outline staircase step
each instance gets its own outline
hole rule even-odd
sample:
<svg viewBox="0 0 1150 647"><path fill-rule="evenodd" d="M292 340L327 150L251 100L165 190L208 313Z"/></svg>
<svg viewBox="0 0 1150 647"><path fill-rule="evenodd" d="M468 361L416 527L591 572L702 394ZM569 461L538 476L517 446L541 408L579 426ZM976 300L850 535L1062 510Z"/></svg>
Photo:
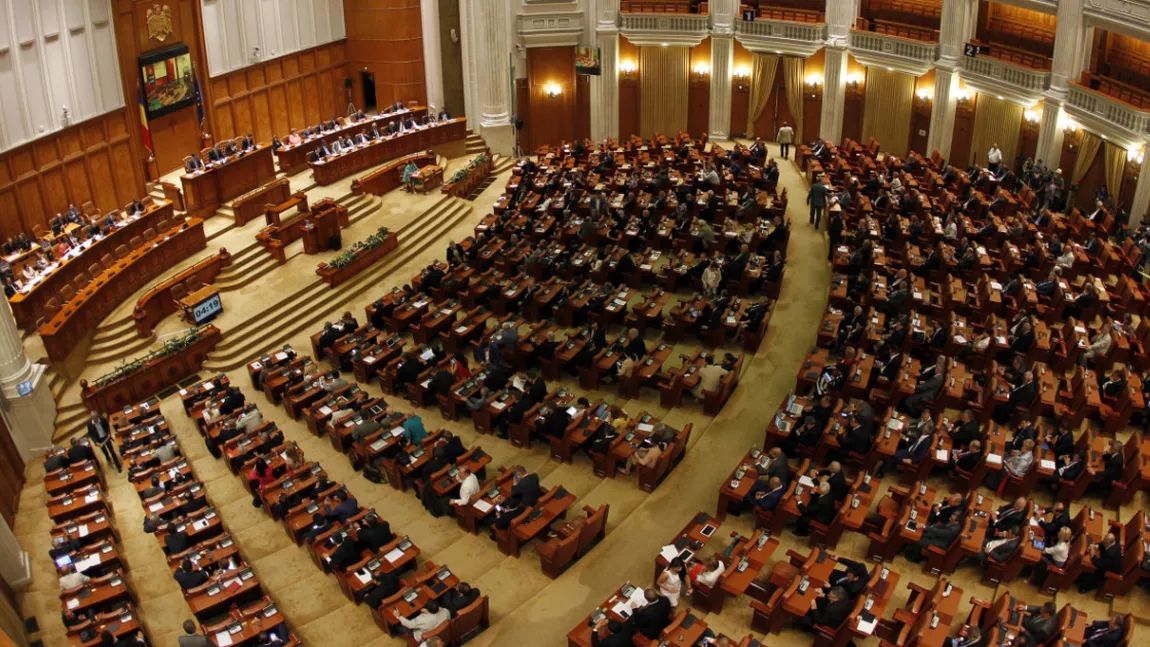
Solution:
<svg viewBox="0 0 1150 647"><path fill-rule="evenodd" d="M147 349L155 342L156 338L154 334L147 338L140 338L134 335L130 338L106 342L100 346L92 346L89 350L86 361L90 363L96 363L127 358L140 351Z"/></svg>

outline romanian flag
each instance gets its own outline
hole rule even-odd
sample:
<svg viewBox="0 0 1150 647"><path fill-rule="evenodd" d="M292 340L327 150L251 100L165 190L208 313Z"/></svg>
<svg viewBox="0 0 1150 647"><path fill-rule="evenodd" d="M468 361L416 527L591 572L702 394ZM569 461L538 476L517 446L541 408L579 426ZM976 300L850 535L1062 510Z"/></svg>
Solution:
<svg viewBox="0 0 1150 647"><path fill-rule="evenodd" d="M203 97L198 80L198 76L193 72L193 77L195 96L196 94L198 123L202 134L204 133L204 127L205 115Z"/></svg>
<svg viewBox="0 0 1150 647"><path fill-rule="evenodd" d="M138 97L143 144L149 155L154 157L154 153L153 144L148 123L147 114L144 91L142 85L138 92Z"/></svg>

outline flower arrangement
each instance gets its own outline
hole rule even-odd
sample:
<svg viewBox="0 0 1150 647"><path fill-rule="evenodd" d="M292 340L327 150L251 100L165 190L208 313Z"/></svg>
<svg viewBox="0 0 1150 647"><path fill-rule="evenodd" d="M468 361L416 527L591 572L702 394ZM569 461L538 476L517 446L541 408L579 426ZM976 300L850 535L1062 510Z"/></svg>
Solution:
<svg viewBox="0 0 1150 647"><path fill-rule="evenodd" d="M152 351L144 356L132 359L125 359L115 370L96 379L93 384L96 389L118 381L142 369L157 360L177 354L181 352L201 339L204 330L207 326L190 328L183 334L177 337L165 340L160 348Z"/></svg>
<svg viewBox="0 0 1150 647"><path fill-rule="evenodd" d="M363 240L357 242L349 249L342 252L327 263L329 267L339 269L349 265L364 252L378 246L387 240L390 234L387 227L380 227L375 233Z"/></svg>

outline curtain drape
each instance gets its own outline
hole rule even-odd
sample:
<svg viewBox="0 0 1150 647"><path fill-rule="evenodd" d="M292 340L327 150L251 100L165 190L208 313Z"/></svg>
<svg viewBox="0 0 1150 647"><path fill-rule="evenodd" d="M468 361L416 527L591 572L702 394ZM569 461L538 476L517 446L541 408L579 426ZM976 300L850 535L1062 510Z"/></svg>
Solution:
<svg viewBox="0 0 1150 647"><path fill-rule="evenodd" d="M996 143L1002 154L1002 164L1009 168L1013 167L1024 110L1022 106L979 92L976 102L971 151L980 166L986 166L987 151Z"/></svg>
<svg viewBox="0 0 1150 647"><path fill-rule="evenodd" d="M748 117L745 136L752 139L756 136L754 127L755 123L765 110L774 84L778 63L779 55L754 53L752 59L751 89L749 102Z"/></svg>
<svg viewBox="0 0 1150 647"><path fill-rule="evenodd" d="M904 156L908 151L915 76L872 67L867 67L864 114L862 138L864 142L873 136L878 142L882 151L898 156Z"/></svg>
<svg viewBox="0 0 1150 647"><path fill-rule="evenodd" d="M783 60L786 85L786 95L788 107L794 120L795 142L803 142L803 124L804 76L804 59L793 57L788 57Z"/></svg>
<svg viewBox="0 0 1150 647"><path fill-rule="evenodd" d="M1104 142L1105 182L1109 193L1117 205L1123 180L1127 156L1127 150L1107 141Z"/></svg>
<svg viewBox="0 0 1150 647"><path fill-rule="evenodd" d="M687 130L688 115L689 48L680 46L642 46L640 50L640 121L641 137L652 138L657 132L673 139L679 132Z"/></svg>
<svg viewBox="0 0 1150 647"><path fill-rule="evenodd" d="M1088 131L1084 131L1082 139L1071 177L1071 184L1078 184L1088 171L1103 143L1101 138Z"/></svg>

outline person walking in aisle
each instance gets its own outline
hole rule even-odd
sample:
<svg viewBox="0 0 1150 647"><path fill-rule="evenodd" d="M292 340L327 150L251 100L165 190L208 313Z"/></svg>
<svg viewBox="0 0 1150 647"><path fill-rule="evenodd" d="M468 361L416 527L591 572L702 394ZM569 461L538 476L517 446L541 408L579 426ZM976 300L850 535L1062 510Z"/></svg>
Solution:
<svg viewBox="0 0 1150 647"><path fill-rule="evenodd" d="M794 135L794 131L788 122L784 122L782 126L777 133L776 140L780 145L781 149L781 156L785 159L789 159L789 155L790 147L793 142Z"/></svg>
<svg viewBox="0 0 1150 647"><path fill-rule="evenodd" d="M807 199L807 203L810 207L810 211L809 222L818 230L822 217L825 210L828 192L827 186L823 183L821 174L815 179L815 183L810 188Z"/></svg>

